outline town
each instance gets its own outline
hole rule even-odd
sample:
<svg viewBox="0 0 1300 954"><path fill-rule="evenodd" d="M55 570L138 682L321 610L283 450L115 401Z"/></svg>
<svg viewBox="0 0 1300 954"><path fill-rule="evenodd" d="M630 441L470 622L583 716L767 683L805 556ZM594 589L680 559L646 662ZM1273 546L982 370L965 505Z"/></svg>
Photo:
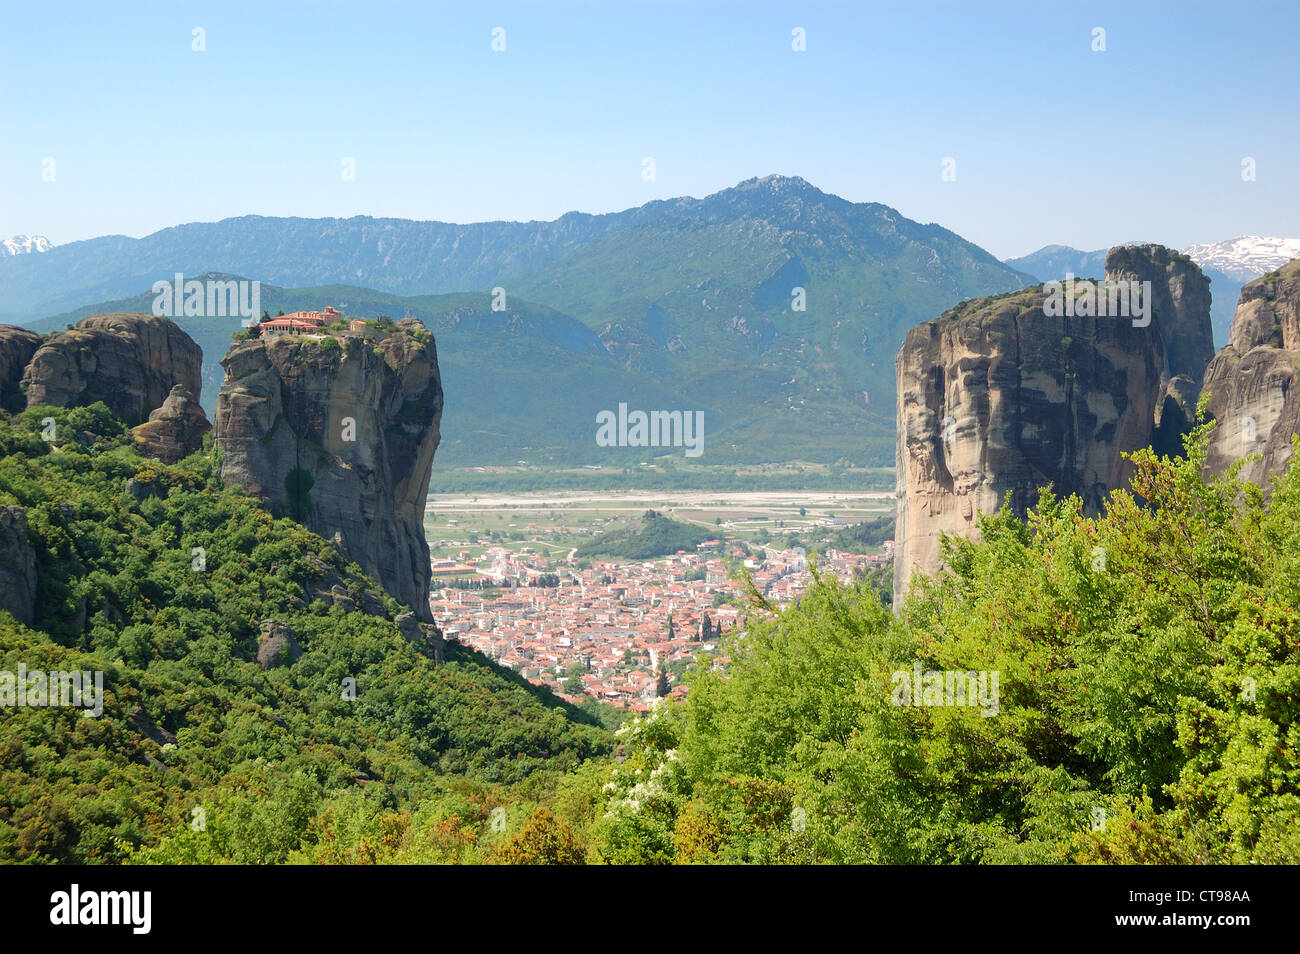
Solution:
<svg viewBox="0 0 1300 954"><path fill-rule="evenodd" d="M686 694L682 676L700 659L719 669L728 663L720 637L743 635L747 614L738 581L729 574L729 565L747 569L757 589L774 605L783 608L799 598L809 581L808 562L801 549L765 550L759 560L732 541L707 540L694 551L650 562L596 562L584 569L563 560L555 563L532 547L491 547L473 565L446 558L433 560L435 579L431 608L445 636L482 652L536 684L548 686L572 703L587 695L617 706L643 712L656 696ZM889 540L883 554L859 555L830 550L818 557L818 572L849 582L867 567L891 565L893 540ZM451 577L459 585L439 585Z"/></svg>

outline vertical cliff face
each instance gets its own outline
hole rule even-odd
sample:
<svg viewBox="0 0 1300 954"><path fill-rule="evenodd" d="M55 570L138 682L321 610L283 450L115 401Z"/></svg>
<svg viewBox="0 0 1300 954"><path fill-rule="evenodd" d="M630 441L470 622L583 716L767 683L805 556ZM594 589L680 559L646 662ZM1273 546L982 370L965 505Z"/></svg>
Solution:
<svg viewBox="0 0 1300 954"><path fill-rule="evenodd" d="M1182 434L1195 418L1196 403L1205 369L1214 356L1212 325L1203 323L1200 317L1211 312L1212 298L1209 280L1187 255L1158 245L1115 247L1107 255L1106 276L1108 281L1151 281L1153 313L1165 318L1163 379L1155 411L1156 428L1150 443L1163 453L1180 453Z"/></svg>
<svg viewBox="0 0 1300 954"><path fill-rule="evenodd" d="M1200 376L1210 355L1209 285L1191 260L1156 245L1112 249L1106 265L1109 279L1152 281L1151 322L1141 327L1128 317L1056 314L1045 287L969 302L911 330L897 356L898 406L897 466L898 508L895 556L895 602L899 604L914 572L932 573L939 569L940 534L973 535L978 513L998 510L1008 492L1014 509L1021 514L1036 501L1038 488L1049 483L1060 494L1078 493L1090 511L1096 512L1109 491L1126 483L1131 468L1120 454L1148 445L1190 418Z"/></svg>
<svg viewBox="0 0 1300 954"><path fill-rule="evenodd" d="M431 567L422 522L434 454L439 442L443 398L434 339L419 321L406 319L379 341L353 336L319 339L284 336L237 343L221 362L226 376L218 400L214 437L222 452L222 477L229 484L241 486L339 546L393 596L412 607L423 621L432 619L427 601Z"/></svg>
<svg viewBox="0 0 1300 954"><path fill-rule="evenodd" d="M25 398L22 394L20 386L25 369L42 343L42 337L28 330L10 325L0 325L0 406L12 411L25 408Z"/></svg>
<svg viewBox="0 0 1300 954"><path fill-rule="evenodd" d="M167 318L142 314L105 314L85 318L70 331L52 333L33 355L23 374L22 385L27 395L27 405L83 406L101 400L132 427L145 421L151 412L161 407L175 385L181 385L192 394L199 394L202 350L181 328Z"/></svg>
<svg viewBox="0 0 1300 954"><path fill-rule="evenodd" d="M1296 387L1300 366L1300 258L1282 268L1243 287L1231 327L1229 341L1208 366L1202 388L1210 394L1207 410L1218 423L1211 435L1205 468L1209 475L1221 476L1236 459L1257 454L1261 456L1245 465L1239 476L1269 490L1269 475L1283 471L1292 455L1291 436L1300 433L1300 388Z"/></svg>
<svg viewBox="0 0 1300 954"><path fill-rule="evenodd" d="M1170 378L1180 376L1193 378L1198 386L1205 368L1214 355L1212 327L1203 320L1210 308L1212 299L1209 280L1187 255L1158 245L1137 245L1112 248L1106 259L1107 281L1150 281L1154 300L1154 313L1162 318L1167 333L1163 337L1165 349L1165 368Z"/></svg>
<svg viewBox="0 0 1300 954"><path fill-rule="evenodd" d="M0 510L0 609L11 613L20 623L31 624L34 618L37 581L35 551L29 540L25 511L19 506L2 506Z"/></svg>

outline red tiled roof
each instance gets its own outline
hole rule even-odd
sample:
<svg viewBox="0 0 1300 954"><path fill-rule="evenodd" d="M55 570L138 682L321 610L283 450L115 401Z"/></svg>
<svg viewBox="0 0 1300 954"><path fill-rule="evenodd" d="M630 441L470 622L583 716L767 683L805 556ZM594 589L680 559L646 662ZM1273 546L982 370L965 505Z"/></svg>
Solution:
<svg viewBox="0 0 1300 954"><path fill-rule="evenodd" d="M261 327L278 328L297 328L315 330L319 328L319 324L317 323L286 318L279 318L269 321L261 323Z"/></svg>

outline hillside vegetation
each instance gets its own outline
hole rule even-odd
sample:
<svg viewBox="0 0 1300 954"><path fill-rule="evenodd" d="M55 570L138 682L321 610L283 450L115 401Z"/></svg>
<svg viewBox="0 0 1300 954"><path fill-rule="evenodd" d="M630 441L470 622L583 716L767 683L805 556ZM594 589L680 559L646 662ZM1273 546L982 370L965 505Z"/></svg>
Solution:
<svg viewBox="0 0 1300 954"><path fill-rule="evenodd" d="M1300 863L1300 467L1279 478L1267 508L1257 487L1202 476L1207 426L1188 437L1185 460L1137 452L1131 490L1116 492L1102 517L1084 517L1079 500L1043 494L1025 522L1005 512L982 518L982 541L947 541L945 573L919 582L897 616L880 604L878 580L846 585L821 575L797 605L780 612L751 589L745 625L721 644L728 667L698 666L685 701L662 701L609 736L593 717L534 690L479 656L451 646L442 665L397 632L390 602L321 540L216 484L210 450L170 468L139 460L103 407L66 411L43 408L0 422L0 505L22 505L41 566L40 616L29 629L0 614L0 668L104 669L106 704L100 719L62 708L9 708L0 722L0 858L7 861L333 863ZM898 705L897 677L917 670L998 675L995 694L976 705ZM253 661L261 619L289 625L302 649L264 670ZM356 608L303 600L323 568L344 577ZM35 435L46 413L68 437L55 451ZM206 547L207 570L193 570L191 546ZM339 694L346 679L356 679L355 701Z"/></svg>
<svg viewBox="0 0 1300 954"><path fill-rule="evenodd" d="M850 588L823 577L794 609L752 620L748 637L729 643L730 670L696 676L685 704L666 706L622 732L625 761L611 778L615 790L597 830L593 856L617 861L969 863L1297 863L1300 848L1300 467L1280 479L1267 510L1256 487L1201 477L1206 427L1189 436L1186 460L1137 452L1131 490L1115 493L1105 516L1084 518L1079 500L1043 495L1026 523L1004 512L982 519L982 542L951 540L945 552L951 571L918 586L897 618L883 608L867 582ZM911 673L918 663L922 670L1000 673L996 715L972 707L894 705L895 672Z"/></svg>
<svg viewBox="0 0 1300 954"><path fill-rule="evenodd" d="M638 526L606 534L578 547L575 556L581 560L599 556L631 561L645 560L676 554L680 549L693 553L698 544L710 538L711 532L700 527L672 519L650 509L644 514Z"/></svg>
<svg viewBox="0 0 1300 954"><path fill-rule="evenodd" d="M324 860L363 859L371 849L360 819L423 811L458 815L453 842L489 834L490 811L516 787L547 788L560 775L609 750L611 740L596 720L470 651L452 645L439 666L426 646L406 641L391 620L400 607L323 540L286 519L275 519L247 496L220 487L211 449L170 468L138 457L122 424L101 405L67 410L42 406L0 422L0 504L23 507L38 565L38 613L30 628L0 611L0 670L103 670L104 713L96 719L69 708L7 707L0 722L0 861L113 862L125 859L279 863L298 851ZM288 628L302 652L264 670L254 660L264 619ZM347 600L306 599L322 578L331 574L346 581ZM57 420L54 447L38 437L47 414Z"/></svg>

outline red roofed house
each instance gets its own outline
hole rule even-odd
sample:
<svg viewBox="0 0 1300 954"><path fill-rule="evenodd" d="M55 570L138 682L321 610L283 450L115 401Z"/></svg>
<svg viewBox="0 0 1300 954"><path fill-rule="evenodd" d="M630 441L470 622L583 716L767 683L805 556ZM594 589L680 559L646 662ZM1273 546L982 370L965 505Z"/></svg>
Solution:
<svg viewBox="0 0 1300 954"><path fill-rule="evenodd" d="M330 305L322 311L300 311L278 317L272 320L261 323L259 327L264 334L298 334L319 332L323 325L341 319L341 313Z"/></svg>

